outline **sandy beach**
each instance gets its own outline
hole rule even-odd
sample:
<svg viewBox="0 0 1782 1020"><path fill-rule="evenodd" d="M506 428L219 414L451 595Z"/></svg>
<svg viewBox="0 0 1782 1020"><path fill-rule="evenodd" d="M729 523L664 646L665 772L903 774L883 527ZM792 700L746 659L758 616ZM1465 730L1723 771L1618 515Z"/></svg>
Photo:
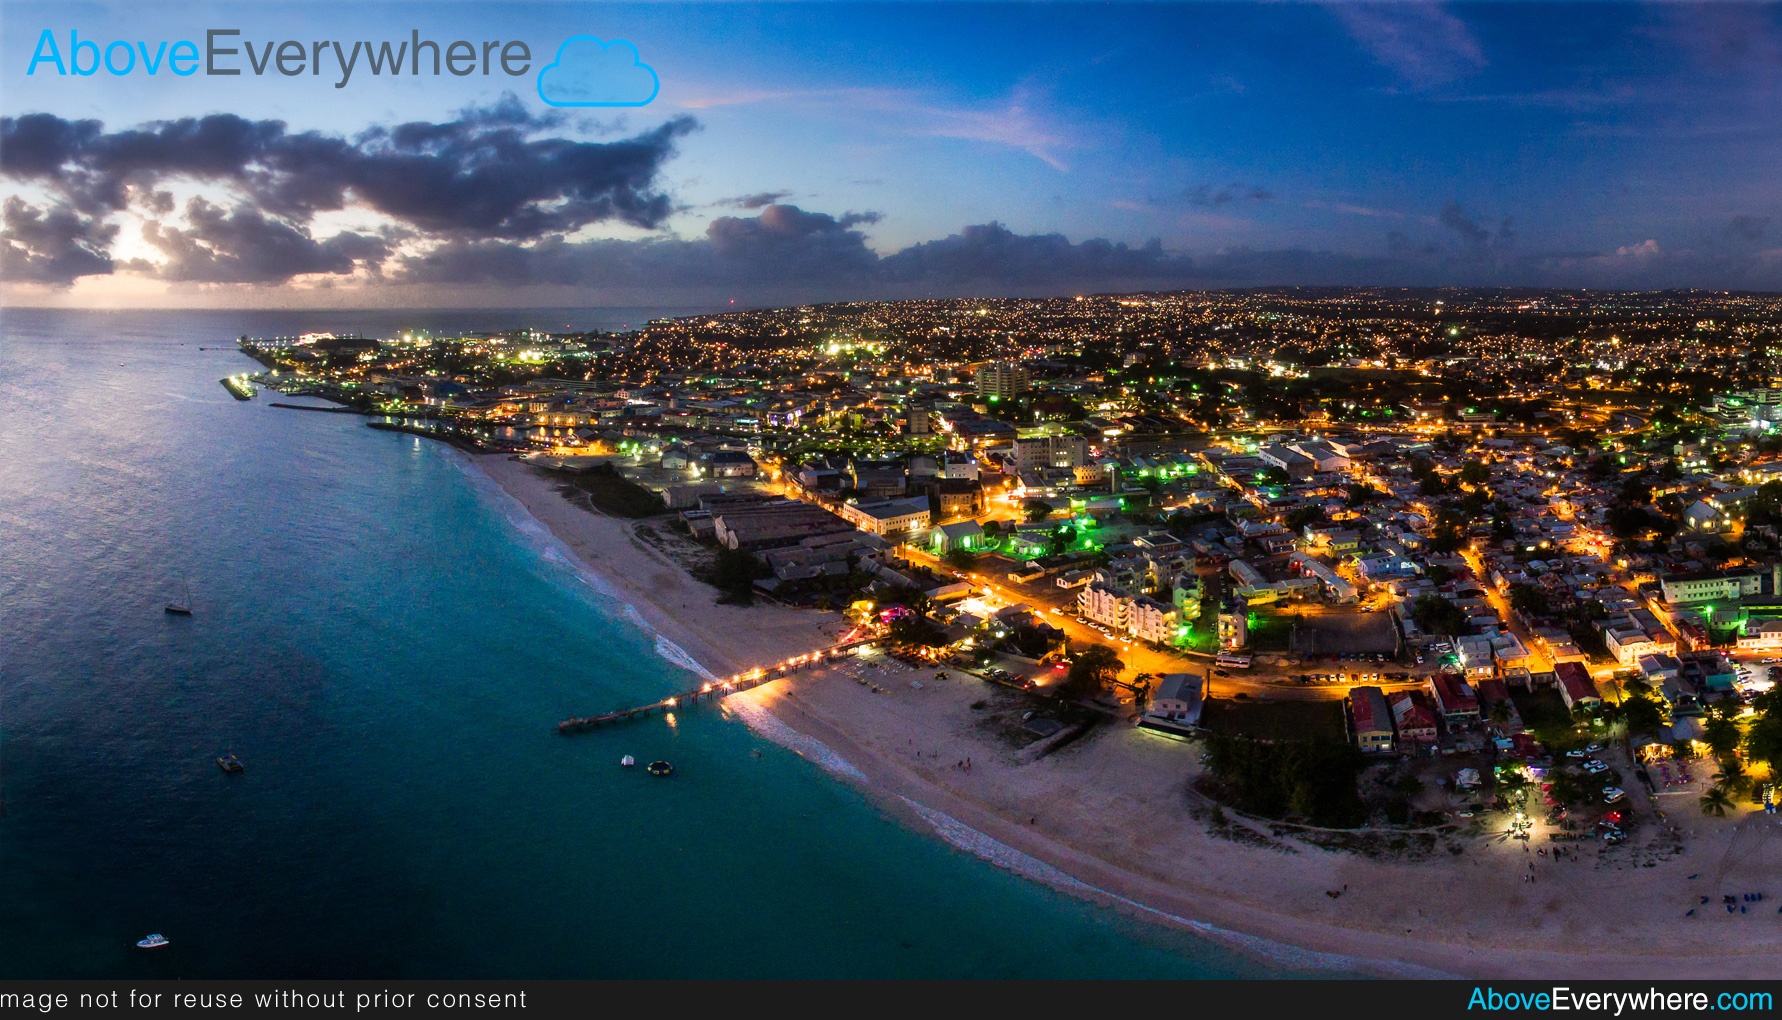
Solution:
<svg viewBox="0 0 1782 1020"><path fill-rule="evenodd" d="M773 738L781 723L801 736L781 740L863 790L895 817L1033 878L1138 917L1193 930L1292 967L1393 975L1542 979L1772 977L1782 962L1782 843L1769 839L1763 816L1704 819L1690 796L1672 796L1666 807L1687 832L1681 855L1648 824L1623 848L1580 845L1576 861L1535 854L1540 845L1509 842L1492 833L1450 839L1421 858L1325 850L1261 824L1233 824L1216 833L1189 785L1199 769L1197 745L1119 725L1106 725L1044 757L1007 739L1023 697L960 675L940 682L932 672L850 663L844 668L802 673L727 700L725 707ZM743 608L715 604L713 591L633 533L634 524L579 508L558 494L558 482L507 456L470 457L639 611L644 621L714 674L726 675L827 645L843 624L839 616L762 604ZM1726 913L1720 896L1747 890L1767 893L1750 913Z"/></svg>

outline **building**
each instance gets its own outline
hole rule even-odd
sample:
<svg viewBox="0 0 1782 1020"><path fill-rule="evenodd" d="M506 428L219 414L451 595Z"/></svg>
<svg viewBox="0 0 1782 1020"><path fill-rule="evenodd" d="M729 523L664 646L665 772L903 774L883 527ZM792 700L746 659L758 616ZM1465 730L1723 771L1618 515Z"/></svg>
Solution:
<svg viewBox="0 0 1782 1020"><path fill-rule="evenodd" d="M976 393L988 401L1006 401L1031 388L1031 380L1025 367L1017 363L1003 362L992 362L979 367L975 375Z"/></svg>
<svg viewBox="0 0 1782 1020"><path fill-rule="evenodd" d="M1127 629L1133 638L1159 645L1168 645L1174 641L1177 612L1172 604L1141 595L1130 599L1126 616Z"/></svg>
<svg viewBox="0 0 1782 1020"><path fill-rule="evenodd" d="M1414 691L1397 691L1387 697L1400 746L1415 745L1434 746L1440 738L1436 715L1433 709L1419 699Z"/></svg>
<svg viewBox="0 0 1782 1020"><path fill-rule="evenodd" d="M840 516L861 530L880 536L901 535L926 529L930 523L930 508L926 497L857 504L843 504L839 509Z"/></svg>
<svg viewBox="0 0 1782 1020"><path fill-rule="evenodd" d="M754 478L758 472L758 464L746 453L741 451L717 450L706 456L702 463L704 473L714 478Z"/></svg>
<svg viewBox="0 0 1782 1020"><path fill-rule="evenodd" d="M1088 443L1084 437L1075 435L1060 435L1016 440L1013 444L1013 461L1016 474L1023 477L1039 474L1048 469L1073 470L1084 465L1088 459Z"/></svg>
<svg viewBox="0 0 1782 1020"><path fill-rule="evenodd" d="M1127 627L1127 612L1129 597L1119 587L1103 582L1092 582L1083 588L1078 597L1079 611L1086 619L1110 628L1124 631Z"/></svg>
<svg viewBox="0 0 1782 1020"><path fill-rule="evenodd" d="M718 542L731 549L758 550L798 544L805 539L847 531L847 524L825 510L795 500L729 509L713 514L714 536Z"/></svg>
<svg viewBox="0 0 1782 1020"><path fill-rule="evenodd" d="M1740 650L1755 651L1771 651L1782 650L1782 619L1772 618L1755 621L1749 621L1736 639L1737 646Z"/></svg>
<svg viewBox="0 0 1782 1020"><path fill-rule="evenodd" d="M1168 673L1161 678L1140 721L1140 725L1157 724L1156 728L1186 730L1198 727L1205 698L1205 677L1199 673Z"/></svg>
<svg viewBox="0 0 1782 1020"><path fill-rule="evenodd" d="M1568 709L1575 709L1580 706L1591 707L1602 704L1602 699L1593 680L1586 669L1577 662L1556 663L1555 671L1559 692Z"/></svg>
<svg viewBox="0 0 1782 1020"><path fill-rule="evenodd" d="M981 547L983 540L983 528L974 521L961 521L935 528L930 535L931 548L936 555L942 555L955 550L974 551Z"/></svg>
<svg viewBox="0 0 1782 1020"><path fill-rule="evenodd" d="M1468 678L1481 678L1494 676L1497 668L1496 651L1491 638L1478 635L1464 635L1456 638L1454 643L1459 662Z"/></svg>
<svg viewBox="0 0 1782 1020"><path fill-rule="evenodd" d="M898 461L882 461L864 460L856 458L849 461L848 474L854 488L863 499L887 499L904 495L907 487L907 477L905 465Z"/></svg>
<svg viewBox="0 0 1782 1020"><path fill-rule="evenodd" d="M1373 686L1359 686L1351 689L1349 698L1355 742L1363 752L1391 752L1394 748L1395 733L1392 714L1381 688Z"/></svg>
<svg viewBox="0 0 1782 1020"><path fill-rule="evenodd" d="M1429 678L1430 693L1444 720L1451 726L1465 725L1479 721L1481 714L1478 700L1471 688L1465 681L1446 673L1436 673Z"/></svg>
<svg viewBox="0 0 1782 1020"><path fill-rule="evenodd" d="M1733 600L1762 593L1762 575L1756 570L1730 570L1703 574L1669 576L1661 580L1661 590L1664 600L1671 605L1680 605Z"/></svg>

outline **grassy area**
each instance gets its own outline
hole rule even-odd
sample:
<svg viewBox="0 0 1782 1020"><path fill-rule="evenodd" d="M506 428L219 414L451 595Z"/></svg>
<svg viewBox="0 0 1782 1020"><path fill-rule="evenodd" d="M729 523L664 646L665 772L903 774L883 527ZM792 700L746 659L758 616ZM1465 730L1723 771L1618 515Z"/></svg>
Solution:
<svg viewBox="0 0 1782 1020"><path fill-rule="evenodd" d="M1336 701L1263 702L1214 697L1203 708L1202 725L1211 732L1269 740L1329 741L1342 742L1347 740L1341 703Z"/></svg>
<svg viewBox="0 0 1782 1020"><path fill-rule="evenodd" d="M1528 693L1518 688L1511 688L1511 698L1529 731L1542 743L1556 751L1562 751L1588 742L1587 737L1576 730L1571 715L1558 691L1551 687L1544 687Z"/></svg>
<svg viewBox="0 0 1782 1020"><path fill-rule="evenodd" d="M571 485L577 490L586 494L594 508L610 515L629 518L645 518L665 513L665 508L661 498L649 490L620 476L610 465L602 465L572 477Z"/></svg>
<svg viewBox="0 0 1782 1020"><path fill-rule="evenodd" d="M1258 613L1254 615L1255 624L1248 629L1249 646L1255 651L1272 652L1283 652L1289 650L1290 640L1297 618L1269 613Z"/></svg>

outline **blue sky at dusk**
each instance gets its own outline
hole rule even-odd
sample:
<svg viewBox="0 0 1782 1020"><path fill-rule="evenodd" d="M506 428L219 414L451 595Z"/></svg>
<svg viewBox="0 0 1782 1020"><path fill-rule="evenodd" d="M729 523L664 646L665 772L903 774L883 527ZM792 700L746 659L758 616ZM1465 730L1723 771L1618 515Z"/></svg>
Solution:
<svg viewBox="0 0 1782 1020"><path fill-rule="evenodd" d="M0 36L6 216L4 299L11 304L386 304L821 299L1306 283L1782 288L1777 185L1782 8L1752 4L1405 4L963 5L35 4L6 2ZM319 75L67 76L25 70L43 29L109 42L195 39L224 26L252 41L313 40L526 40L538 68L572 34L630 40L661 78L660 94L644 108L552 110L539 100L532 77L372 77L362 65L343 89L331 56ZM257 149L230 149L229 164L190 159L199 142L151 124L225 113ZM400 177L424 165L439 191L405 195ZM421 142L394 129L416 123L445 126ZM329 180L326 197L297 195L310 177ZM141 152L139 127L162 141L163 155ZM481 195L511 207L465 213ZM537 181L530 191L496 195L514 181Z"/></svg>

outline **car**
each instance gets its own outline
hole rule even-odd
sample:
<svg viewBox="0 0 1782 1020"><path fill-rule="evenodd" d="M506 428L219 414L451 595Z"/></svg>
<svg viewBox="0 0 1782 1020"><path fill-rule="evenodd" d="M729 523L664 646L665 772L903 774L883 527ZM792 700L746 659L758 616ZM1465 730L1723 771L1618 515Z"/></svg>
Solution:
<svg viewBox="0 0 1782 1020"><path fill-rule="evenodd" d="M1624 799L1626 795L1624 790L1618 787L1610 786L1603 789L1603 798L1606 803L1617 803Z"/></svg>
<svg viewBox="0 0 1782 1020"><path fill-rule="evenodd" d="M1230 674L1227 670L1220 668L1215 668L1214 674L1218 676L1229 676Z"/></svg>
<svg viewBox="0 0 1782 1020"><path fill-rule="evenodd" d="M1581 749L1572 749L1564 753L1567 758L1578 759L1582 759L1586 757L1587 752Z"/></svg>
<svg viewBox="0 0 1782 1020"><path fill-rule="evenodd" d="M1604 745L1597 743L1592 743L1584 748L1585 751L1592 754L1601 752L1605 749Z"/></svg>
<svg viewBox="0 0 1782 1020"><path fill-rule="evenodd" d="M1612 845L1624 842L1627 838L1626 832L1619 830L1615 830L1602 833L1602 838L1604 842Z"/></svg>

